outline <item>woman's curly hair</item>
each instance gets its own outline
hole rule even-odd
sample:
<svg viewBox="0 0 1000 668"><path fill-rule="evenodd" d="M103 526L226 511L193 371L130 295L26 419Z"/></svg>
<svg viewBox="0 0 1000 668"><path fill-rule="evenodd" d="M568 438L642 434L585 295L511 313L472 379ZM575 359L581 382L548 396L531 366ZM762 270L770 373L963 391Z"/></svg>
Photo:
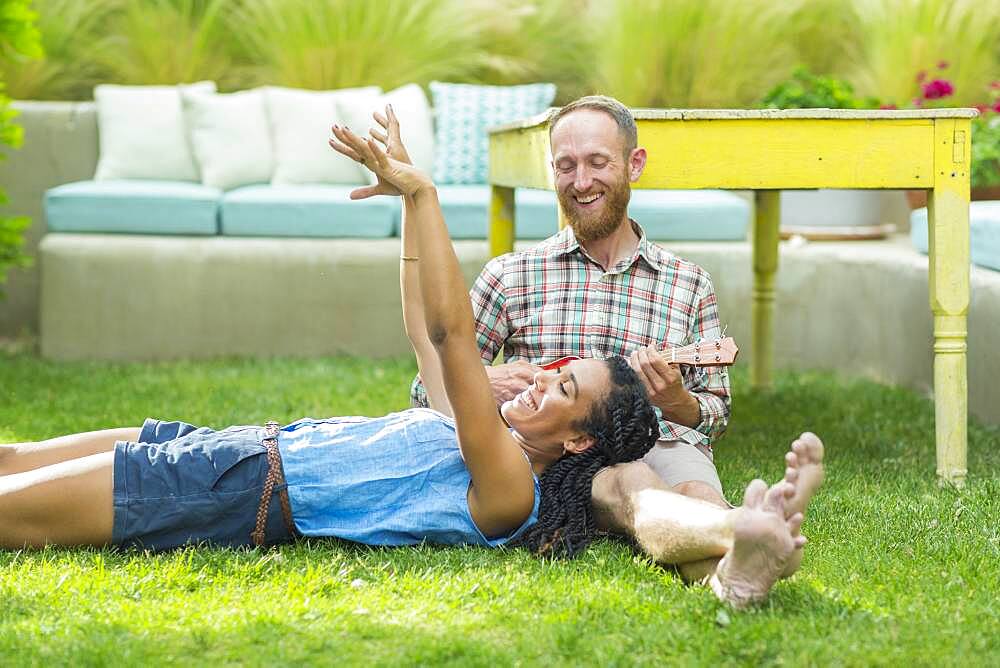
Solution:
<svg viewBox="0 0 1000 668"><path fill-rule="evenodd" d="M526 548L541 556L572 557L584 550L596 536L596 526L591 501L592 481L597 472L605 467L642 458L656 441L659 433L657 419L644 387L636 374L622 357L617 356L606 360L610 374L610 389L603 401L597 402L589 416L574 426L595 439L594 445L583 453L565 455L547 468L540 477L541 496L538 521L509 543L510 546Z"/></svg>

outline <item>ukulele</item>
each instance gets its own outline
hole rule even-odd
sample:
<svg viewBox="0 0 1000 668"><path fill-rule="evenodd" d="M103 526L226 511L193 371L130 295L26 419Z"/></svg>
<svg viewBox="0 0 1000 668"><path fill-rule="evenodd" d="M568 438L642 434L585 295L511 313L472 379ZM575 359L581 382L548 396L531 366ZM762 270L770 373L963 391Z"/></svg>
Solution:
<svg viewBox="0 0 1000 668"><path fill-rule="evenodd" d="M734 364L739 351L733 337L723 337L711 340L703 339L685 346L668 348L659 352L660 357L669 364L686 364L696 366L728 366ZM540 366L544 370L558 369L572 361L582 359L577 356L567 356Z"/></svg>

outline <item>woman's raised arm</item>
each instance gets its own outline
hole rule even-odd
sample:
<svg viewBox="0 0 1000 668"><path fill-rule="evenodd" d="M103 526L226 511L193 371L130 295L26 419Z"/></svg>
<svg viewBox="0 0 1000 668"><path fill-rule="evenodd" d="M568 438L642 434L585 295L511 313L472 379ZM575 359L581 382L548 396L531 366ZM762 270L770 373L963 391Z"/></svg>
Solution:
<svg viewBox="0 0 1000 668"><path fill-rule="evenodd" d="M346 150L331 145L342 153L360 162L407 198L408 232L416 234L415 255L420 266L419 283L427 335L439 359L444 388L456 420L460 447L473 481L469 496L470 511L481 530L488 535L502 535L516 528L530 515L534 502L534 483L532 474L522 450L499 417L491 388L476 345L472 310L464 279L446 227L435 187L430 178L415 168L389 156L371 139L362 140L345 128L334 126L334 135Z"/></svg>
<svg viewBox="0 0 1000 668"><path fill-rule="evenodd" d="M411 195L402 195L402 204L400 259L400 289L404 329L414 351L420 376L424 385L430 407L448 416L453 414L445 389L439 360L427 334L422 296L420 288L420 265L417 244L417 232L414 228L413 199ZM374 113L373 118L382 130L371 128L370 134L383 145L387 155L405 164L412 165L412 161L401 139L399 122L391 106L387 106L384 114ZM351 197L365 197L378 194L401 194L396 187L380 179L376 185L353 192Z"/></svg>

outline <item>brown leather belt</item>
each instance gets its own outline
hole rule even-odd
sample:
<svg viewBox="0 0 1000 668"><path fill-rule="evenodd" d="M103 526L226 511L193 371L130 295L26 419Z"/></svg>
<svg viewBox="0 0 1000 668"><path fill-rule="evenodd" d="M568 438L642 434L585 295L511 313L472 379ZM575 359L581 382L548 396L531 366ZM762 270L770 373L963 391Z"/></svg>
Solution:
<svg viewBox="0 0 1000 668"><path fill-rule="evenodd" d="M285 481L277 441L279 426L278 422L270 421L265 424L265 436L261 441L265 447L269 467L256 517L256 524L251 536L254 545L261 548L265 543L265 532L271 500L275 485L283 485ZM287 487L283 486L278 493L285 525L291 536L296 536L298 533L293 522L287 491Z"/></svg>

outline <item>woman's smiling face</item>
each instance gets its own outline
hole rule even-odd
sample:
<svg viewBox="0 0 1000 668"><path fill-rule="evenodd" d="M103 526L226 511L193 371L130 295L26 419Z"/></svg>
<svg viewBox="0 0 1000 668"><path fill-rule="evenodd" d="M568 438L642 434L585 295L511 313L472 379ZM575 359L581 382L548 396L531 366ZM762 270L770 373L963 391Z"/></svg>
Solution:
<svg viewBox="0 0 1000 668"><path fill-rule="evenodd" d="M596 402L605 397L610 380L610 373L605 362L592 359L574 361L558 369L536 373L532 384L524 391L501 406L500 411L506 421L525 442L535 448L549 450L558 455L562 454L563 444L585 434L574 427L590 414Z"/></svg>

